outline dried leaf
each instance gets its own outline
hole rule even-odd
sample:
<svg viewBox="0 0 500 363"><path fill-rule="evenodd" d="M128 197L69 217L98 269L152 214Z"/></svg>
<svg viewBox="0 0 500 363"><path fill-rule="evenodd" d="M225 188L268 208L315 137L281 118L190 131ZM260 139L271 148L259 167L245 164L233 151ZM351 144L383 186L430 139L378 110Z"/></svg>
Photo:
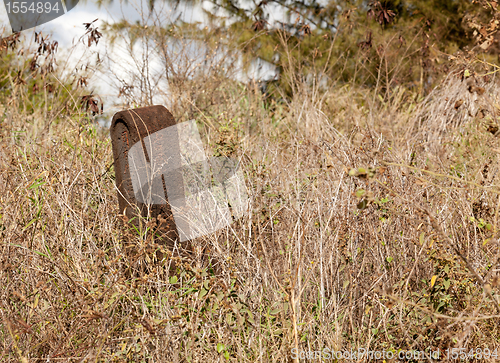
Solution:
<svg viewBox="0 0 500 363"><path fill-rule="evenodd" d="M491 38L487 40L480 45L480 48L484 50L486 50L490 47L493 42Z"/></svg>

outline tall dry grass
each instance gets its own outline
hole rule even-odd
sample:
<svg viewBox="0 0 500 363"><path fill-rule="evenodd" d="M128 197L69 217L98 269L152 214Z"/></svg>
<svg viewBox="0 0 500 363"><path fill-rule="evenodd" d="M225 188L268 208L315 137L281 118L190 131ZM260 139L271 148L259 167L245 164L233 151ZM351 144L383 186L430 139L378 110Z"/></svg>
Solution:
<svg viewBox="0 0 500 363"><path fill-rule="evenodd" d="M239 157L245 174L251 205L248 215L221 231L192 241L196 252L192 259L173 258L143 230L133 230L119 215L108 133L83 114L78 102L79 91L66 87L57 90L75 102L67 104L47 93L56 116L46 125L51 110L27 109L30 99L23 83L10 87L0 118L0 183L1 289L0 361L63 361L198 362L214 361L283 362L328 348L336 352L363 349L374 351L441 351L441 360L446 361L445 349L459 348L495 351L499 346L498 218L500 203L498 182L498 83L490 80L482 94L452 75L424 99L400 87L383 99L376 91L333 82L325 89L307 79L293 78L294 97L285 101L265 97L256 86L243 85L220 73L206 74L178 76L169 92L174 115L180 120L196 117L205 142L215 154ZM157 250L163 250L166 258L158 260ZM155 221L148 221L144 228L155 228ZM479 361L478 355L467 357L466 361Z"/></svg>

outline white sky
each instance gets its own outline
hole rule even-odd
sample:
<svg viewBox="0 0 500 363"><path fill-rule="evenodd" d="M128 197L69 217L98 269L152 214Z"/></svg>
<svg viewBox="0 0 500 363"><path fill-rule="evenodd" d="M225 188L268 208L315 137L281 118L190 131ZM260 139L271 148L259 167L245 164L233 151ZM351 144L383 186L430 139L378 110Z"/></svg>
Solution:
<svg viewBox="0 0 500 363"><path fill-rule="evenodd" d="M95 61L97 52L103 60L107 52L115 62L109 64L109 74L113 73L127 80L128 71L133 67L134 62L126 50L125 42L118 42L113 49L103 36L97 47L93 46L90 51L84 46L78 47L69 54L69 50L72 44L77 43L85 32L84 23L88 23L98 18L97 25L101 25L103 20L112 23L125 19L130 23L140 20L141 8L147 15L147 0L131 0L126 3L119 1L114 1L104 7L99 8L94 1L85 1L81 0L78 5L66 14L50 22L33 29L26 30L22 34L28 39L32 38L34 30L41 31L45 34L52 33L52 40L59 41L58 60L65 59L73 67L67 67L73 69L76 64L86 64L88 59L92 65ZM180 13L182 20L189 22L204 22L204 15L200 4L191 9L182 0L175 13L167 4L160 2L155 3L155 8L161 11L162 17L166 21L177 18ZM116 101L117 94L116 81L107 74L100 74L89 82L103 98L106 111L113 113L114 109L109 107ZM246 75L241 74L236 77L243 82L252 79L269 79L274 77L273 68L263 62L255 62ZM3 0L0 1L0 32L2 27L8 30L3 32L3 37L12 34ZM158 59L149 59L151 66L161 71L161 65ZM140 56L140 45L133 52Z"/></svg>

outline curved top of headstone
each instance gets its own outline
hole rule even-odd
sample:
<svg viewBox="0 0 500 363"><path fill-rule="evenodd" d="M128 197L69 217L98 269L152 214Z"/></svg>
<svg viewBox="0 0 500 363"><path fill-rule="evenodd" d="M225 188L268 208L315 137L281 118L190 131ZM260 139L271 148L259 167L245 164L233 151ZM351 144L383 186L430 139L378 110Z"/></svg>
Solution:
<svg viewBox="0 0 500 363"><path fill-rule="evenodd" d="M155 105L146 107L121 111L116 113L113 118L110 129L111 137L113 138L116 125L121 122L127 127L129 134L129 146L131 146L143 138L167 127L177 124L174 118L167 108L161 105Z"/></svg>

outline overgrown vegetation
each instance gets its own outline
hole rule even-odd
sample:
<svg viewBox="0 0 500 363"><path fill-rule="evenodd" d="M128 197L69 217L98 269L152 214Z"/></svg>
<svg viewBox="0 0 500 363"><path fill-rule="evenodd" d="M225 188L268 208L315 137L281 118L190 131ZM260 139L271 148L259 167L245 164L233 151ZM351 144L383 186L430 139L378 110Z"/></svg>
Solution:
<svg viewBox="0 0 500 363"><path fill-rule="evenodd" d="M240 158L252 204L248 214L225 229L193 241L193 258L174 257L147 234L159 221L145 221L144 230L133 229L120 215L114 183L111 146L107 131L94 123L101 101L86 91L88 74L68 75L46 49L58 50L47 38L37 36L34 48L13 38L2 42L0 93L0 264L0 361L54 361L193 362L292 362L295 352L368 350L373 351L441 351L440 361L447 361L445 349L466 349L465 361L498 361L499 338L499 211L500 91L496 77L497 64L473 53L456 55L437 87L425 91L395 81L397 72L387 72L389 61L375 64L371 83L354 71L347 77L329 78L319 71L308 69L291 53L307 39L294 44L286 33L280 34L281 59L286 59L275 94L262 93L257 84L242 84L230 76L239 70L218 52L234 52L217 45L207 31L206 52L197 60L188 53L193 40L178 29L172 34L178 45L173 50L166 45L160 26L134 27L134 37L148 53L170 65L162 76L169 89L148 81L147 65L130 70L132 80L143 80L140 85L122 84L120 94L130 105L143 106L162 96L178 121L197 120L204 139L214 154ZM325 67L362 67L366 58L353 59L346 50L342 58L323 62ZM376 40L389 48L395 38L381 38ZM402 59L410 67L413 57L410 51ZM127 26L118 35L130 40ZM86 36L97 36L92 25Z"/></svg>

